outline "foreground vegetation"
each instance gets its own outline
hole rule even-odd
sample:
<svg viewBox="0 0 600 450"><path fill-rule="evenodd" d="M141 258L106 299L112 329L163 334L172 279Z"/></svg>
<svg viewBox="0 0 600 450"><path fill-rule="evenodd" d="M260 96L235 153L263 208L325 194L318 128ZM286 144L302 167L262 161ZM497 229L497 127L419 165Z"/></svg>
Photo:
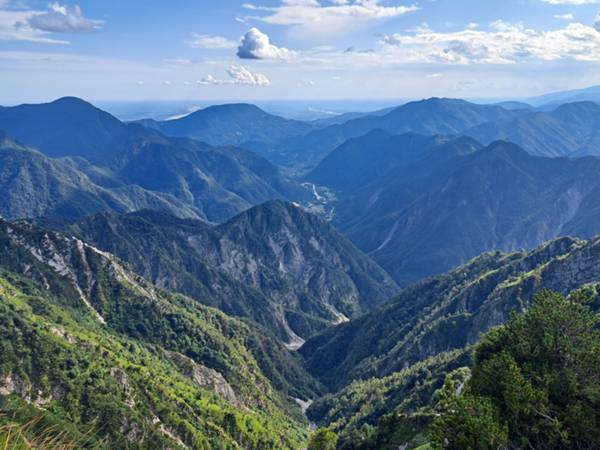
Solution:
<svg viewBox="0 0 600 450"><path fill-rule="evenodd" d="M475 347L440 354L385 377L355 381L339 392L327 395L314 403L308 411L311 419L322 425L327 425L339 435L338 450L384 450L433 448L438 450L579 449L596 449L600 445L600 318L594 311L597 301L595 292L590 289L573 293L566 298L558 294L545 291L536 296L531 308L521 315L514 314L507 324L490 330Z"/></svg>
<svg viewBox="0 0 600 450"><path fill-rule="evenodd" d="M490 331L477 348L471 378L464 384L457 384L449 380L444 387L440 404L441 415L434 423L432 437L434 448L451 450L520 449L593 449L600 446L600 317L589 308L590 297L579 290L566 298L554 293L544 292L537 296L532 308L522 316L514 316L507 325Z"/></svg>
<svg viewBox="0 0 600 450"><path fill-rule="evenodd" d="M306 445L309 433L306 421L289 396L311 395L311 382L302 375L301 366L283 347L246 324L184 297L159 290L130 272L117 259L77 242L27 226L0 226L0 409L10 421L22 426L43 415L48 427L67 433L75 443L86 437L86 447L94 448L105 441L110 449L181 448L185 446L200 449L296 449Z"/></svg>
<svg viewBox="0 0 600 450"><path fill-rule="evenodd" d="M326 427L312 434L293 397L305 400L322 396L322 387L303 370L300 359L251 324L235 319L184 296L162 291L130 271L120 260L79 241L23 224L0 223L0 412L0 449L128 448L261 449L361 450L433 449L591 449L600 447L600 322L595 312L596 293L578 291L567 297L543 291L522 315L513 315L506 325L491 329L478 344L436 353L398 371L395 365L380 366L382 377L358 378L336 393L319 398L308 410L310 419ZM583 245L567 241L565 253L577 255ZM507 306L509 293L503 283L500 298ZM552 257L557 266L568 259ZM338 329L352 331L353 323ZM505 265L505 258L491 258ZM435 296L421 301L435 302ZM590 268L585 277L594 276Z"/></svg>

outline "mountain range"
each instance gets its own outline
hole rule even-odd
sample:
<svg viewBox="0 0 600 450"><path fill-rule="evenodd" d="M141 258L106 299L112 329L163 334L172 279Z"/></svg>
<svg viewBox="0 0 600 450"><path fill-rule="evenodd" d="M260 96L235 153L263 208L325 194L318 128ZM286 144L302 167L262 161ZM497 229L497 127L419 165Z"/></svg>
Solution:
<svg viewBox="0 0 600 450"><path fill-rule="evenodd" d="M173 120L126 123L80 99L69 97L45 104L0 108L0 304L0 444L9 440L5 426L18 427L24 440L39 431L72 441L69 448L167 448L280 449L321 448L319 439L337 440L337 450L429 450L430 431L449 396L459 398L482 362L473 356L482 335L527 312L536 293L550 288L575 305L574 289L585 289L590 298L584 306L599 311L600 237L600 155L597 150L598 105L589 101L537 108L517 101L485 106L460 100L434 98L370 113L354 113L312 123L283 119L246 103L210 107ZM550 339L561 330L541 330Z"/></svg>
<svg viewBox="0 0 600 450"><path fill-rule="evenodd" d="M521 146L532 154L541 156L556 157L562 156L577 157L591 155L600 156L599 149L600 137L598 131L600 120L600 104L593 102L578 102L561 105L548 112L532 112L524 116L487 123L466 131L466 134L486 144L501 139L513 142Z"/></svg>
<svg viewBox="0 0 600 450"><path fill-rule="evenodd" d="M596 225L599 161L594 158L547 158L532 156L514 144L498 141L486 147L467 137L452 139L413 135L394 136L378 131L345 143L329 155L307 178L316 183L331 187L336 194L334 224L358 246L390 273L398 284L405 286L425 277L444 272L487 250L513 251L523 248L533 248L548 239L567 234L588 238L600 231Z"/></svg>
<svg viewBox="0 0 600 450"><path fill-rule="evenodd" d="M98 447L107 439L112 448L209 447L297 448L305 438L307 428L292 397L310 398L322 389L302 368L300 361L267 333L188 298L159 289L130 271L125 264L113 256L79 240L23 223L0 222L0 327L1 331L0 388L2 410L25 421L28 415L42 414L47 426L64 429L63 433L90 439L89 446Z"/></svg>
<svg viewBox="0 0 600 450"><path fill-rule="evenodd" d="M143 120L139 123L149 128L157 130L167 136L192 138L216 146L238 146L267 154L276 150L276 144L288 138L304 135L317 127L312 124L284 118L270 114L252 104L227 104L213 106L194 112L184 117L165 121Z"/></svg>
<svg viewBox="0 0 600 450"><path fill-rule="evenodd" d="M565 294L582 287L591 290L595 299L591 306L600 311L598 296L600 239L587 241L560 237L529 252L506 253L494 252L484 254L446 274L420 282L402 291L400 295L365 316L330 329L306 342L300 351L307 360L309 371L336 392L314 403L308 411L310 417L324 425L331 425L342 434L343 448L375 448L360 445L361 428L374 426L373 439L383 439L381 448L396 448L409 442L434 415L435 391L442 387L445 375L455 369L469 365L471 345L477 342L482 334L491 328L507 322L513 312L523 312L529 307L535 294L545 289Z"/></svg>
<svg viewBox="0 0 600 450"><path fill-rule="evenodd" d="M38 215L62 214L53 204L34 207L26 200L35 198L40 203L51 190L84 192L91 204L87 207L74 200L74 209L64 215L77 215L104 210L116 212L132 211L148 207L169 212L185 217L195 217L213 221L225 220L253 206L272 199L286 199L301 200L310 197L310 193L297 183L282 176L278 169L256 154L234 147L215 147L186 138L168 138L155 131L136 125L127 125L106 113L79 99L64 98L48 104L17 106L0 110L0 129L4 130L2 153L7 162L16 157L22 174L16 178L14 171L6 174L2 182L6 192L16 189L18 199L0 214L8 218L32 217ZM34 152L24 152L24 145L32 146L46 157ZM60 195L52 195L52 203L59 203ZM50 169L47 176L43 176L42 166ZM30 191L30 196L22 195L22 191ZM17 139L25 145L16 144Z"/></svg>
<svg viewBox="0 0 600 450"><path fill-rule="evenodd" d="M432 98L425 100L408 103L392 110L383 115L370 115L351 120L341 124L335 124L322 129L313 131L300 138L296 137L290 139L282 144L288 163L307 169L313 168L334 149L349 139L362 136L374 130L380 129L393 134L400 134L411 132L427 135L456 135L476 126L489 122L518 117L527 112L523 110L509 110L497 105L480 105L460 100L452 99Z"/></svg>
<svg viewBox="0 0 600 450"><path fill-rule="evenodd" d="M294 205L278 201L272 201L250 209L222 224L213 226L197 220L181 219L161 213L143 211L120 216L106 213L95 215L62 227L66 231L128 262L135 271L160 287L187 295L206 305L216 307L228 314L250 319L266 328L292 347L297 347L315 332L368 311L389 298L398 291L398 287L384 271L326 222Z"/></svg>
<svg viewBox="0 0 600 450"><path fill-rule="evenodd" d="M64 160L50 158L35 150L24 146L0 131L0 184L3 195L0 201L0 216L10 219L41 217L39 216L67 218L80 217L102 211L126 212L146 208L150 208L186 217L198 217L197 212L189 205L169 194L149 191L137 185L95 183L91 177Z"/></svg>
<svg viewBox="0 0 600 450"><path fill-rule="evenodd" d="M92 162L104 161L125 148L139 138L148 137L149 131L138 125L126 125L113 116L78 98L72 97L65 97L46 104L28 104L11 107L0 107L0 128L16 140L37 149L49 157L80 156Z"/></svg>
<svg viewBox="0 0 600 450"><path fill-rule="evenodd" d="M600 101L600 86L596 86L598 85L585 88L554 92L526 99L527 102L538 107L555 107L560 104L592 101L596 102Z"/></svg>

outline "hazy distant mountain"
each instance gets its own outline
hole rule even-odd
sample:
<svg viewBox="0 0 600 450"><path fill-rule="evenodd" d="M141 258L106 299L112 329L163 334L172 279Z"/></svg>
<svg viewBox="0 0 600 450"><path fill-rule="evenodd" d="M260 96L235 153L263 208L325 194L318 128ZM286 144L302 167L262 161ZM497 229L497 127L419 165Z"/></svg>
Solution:
<svg viewBox="0 0 600 450"><path fill-rule="evenodd" d="M356 245L375 259L402 286L427 276L444 272L484 251L496 249L508 251L534 247L543 241L573 230L587 238L600 230L593 220L598 217L597 195L600 184L600 160L594 158L578 159L553 159L532 156L512 143L497 142L484 149L470 138L461 138L435 146L432 138L409 136L378 139L370 146L368 136L345 144L330 155L311 175L322 184L334 186L337 197L334 222ZM372 159L364 155L374 155Z"/></svg>
<svg viewBox="0 0 600 450"><path fill-rule="evenodd" d="M241 146L255 150L266 151L271 149L274 144L292 136L297 136L305 134L314 129L314 126L308 123L287 119L267 113L255 105L247 104L227 104L209 107L192 113L182 118L160 122L145 120L138 122L144 125L160 131L167 136L187 137L199 140L215 146Z"/></svg>
<svg viewBox="0 0 600 450"><path fill-rule="evenodd" d="M311 168L317 164L329 153L348 139L361 136L379 128L393 134L399 134L413 132L425 135L446 134L450 135L459 134L468 129L487 122L516 117L525 113L521 110L509 111L499 106L489 105L478 105L461 100L433 98L416 102L412 102L394 109L383 116L368 116L349 121L343 124L333 125L323 129L314 131L301 138L291 139L284 143L283 150L289 159L288 164L295 164L305 168Z"/></svg>
<svg viewBox="0 0 600 450"><path fill-rule="evenodd" d="M527 99L527 102L535 106L542 106L555 105L567 103L587 101L600 102L600 86L594 86L586 88L573 90L555 92Z"/></svg>
<svg viewBox="0 0 600 450"><path fill-rule="evenodd" d="M334 115L330 117L319 119L312 121L312 123L320 128L337 124L342 124L349 121L367 116L382 116L388 113L397 108L397 106L395 106L373 111L361 112L350 112Z"/></svg>
<svg viewBox="0 0 600 450"><path fill-rule="evenodd" d="M46 104L29 104L10 107L0 107L0 128L19 141L37 149L50 157L81 156L93 162L102 161L121 150L137 138L148 135L148 131L138 125L126 125L111 115L78 98L66 97Z"/></svg>
<svg viewBox="0 0 600 450"><path fill-rule="evenodd" d="M127 125L90 104L75 98L64 98L48 104L26 105L0 109L0 128L5 125L19 136L22 141L51 157L67 157L61 166L85 174L91 182L105 189L139 192L151 191L160 197L173 198L174 204L170 211L175 212L183 207L188 210L183 216L194 216L214 221L225 220L246 209L272 199L303 200L310 194L298 184L287 179L268 161L249 151L232 147L218 148L186 138L168 138L158 132L135 124ZM130 207L110 208L93 207L93 201L86 212L96 212L102 210L124 212L136 210L138 203L153 208L151 201L129 200ZM36 211L26 211L25 217L31 217ZM69 217L80 214L73 212ZM35 184L31 189L39 188Z"/></svg>
<svg viewBox="0 0 600 450"><path fill-rule="evenodd" d="M221 225L211 226L199 221L177 219L170 216L147 211L121 216L103 214L90 217L69 227L69 231L129 262L136 271L159 286L186 294L205 304L216 307L229 314L249 318L271 330L286 342L299 345L301 340L330 325L360 314L383 302L397 292L397 286L385 272L327 223L295 206L281 202L270 202L249 210Z"/></svg>
<svg viewBox="0 0 600 450"><path fill-rule="evenodd" d="M110 163L115 177L129 184L135 184L149 190L168 193L194 208L200 216L212 221L221 221L226 220L246 209L272 199L292 199L299 200L309 194L301 186L284 178L270 163L252 152L231 147L225 148L216 148L195 141L175 139L162 141L152 140L137 142Z"/></svg>
<svg viewBox="0 0 600 450"><path fill-rule="evenodd" d="M166 193L152 192L136 185L105 187L97 184L83 173L65 162L53 159L16 142L0 130L0 190L2 194L0 201L0 216L8 219L29 218L41 216L74 218L102 211L112 211L120 213L139 209L150 208L175 214L184 217L198 217L193 207Z"/></svg>
<svg viewBox="0 0 600 450"><path fill-rule="evenodd" d="M465 133L485 143L489 143L499 139L509 140L518 144L532 154L551 157L560 156L571 156L600 155L600 104L589 102L563 104L550 112L534 112L518 118L487 123L466 131Z"/></svg>
<svg viewBox="0 0 600 450"><path fill-rule="evenodd" d="M307 179L318 185L324 185L337 191L348 192L362 187L380 179L384 173L410 164L421 158L434 147L439 145L449 140L438 136L430 137L414 133L408 133L400 135L393 135L380 129L376 129L363 136L351 139L338 147L325 157L314 170L307 175Z"/></svg>
<svg viewBox="0 0 600 450"><path fill-rule="evenodd" d="M536 108L535 107L529 104L524 102L514 101L503 101L505 102L496 103L497 106L500 106L506 109L511 110L533 110Z"/></svg>

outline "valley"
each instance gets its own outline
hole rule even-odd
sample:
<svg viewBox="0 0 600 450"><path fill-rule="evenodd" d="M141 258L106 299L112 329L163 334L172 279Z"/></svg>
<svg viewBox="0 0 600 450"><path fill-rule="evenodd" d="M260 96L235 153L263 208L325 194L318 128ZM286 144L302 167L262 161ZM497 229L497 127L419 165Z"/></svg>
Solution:
<svg viewBox="0 0 600 450"><path fill-rule="evenodd" d="M497 330L509 330L545 301L568 302L585 294L584 307L598 314L600 161L595 150L596 103L563 103L550 110L469 103L462 100L431 98L368 114L349 114L345 119L304 122L277 117L247 103L209 107L174 120L125 123L85 101L70 97L43 104L0 108L0 294L0 398L0 425L26 428L29 420L40 420L40 429L55 429L76 448L304 449L321 433L337 439L336 448L347 450L436 448L436 430L451 423L453 409L443 410L447 385L466 386L478 379L482 355ZM584 394L583 406L593 408L597 400ZM486 391L474 384L467 393Z"/></svg>

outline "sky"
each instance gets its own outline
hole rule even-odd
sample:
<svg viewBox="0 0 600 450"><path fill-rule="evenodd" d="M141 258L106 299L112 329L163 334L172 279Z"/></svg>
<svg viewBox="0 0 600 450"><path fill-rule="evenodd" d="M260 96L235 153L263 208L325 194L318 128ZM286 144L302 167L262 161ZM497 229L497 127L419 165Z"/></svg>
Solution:
<svg viewBox="0 0 600 450"><path fill-rule="evenodd" d="M272 100L371 100L412 99L436 96L470 98L519 98L600 84L600 0L136 0L87 0L71 1L0 0L0 104L46 101L70 94L94 101L122 101L200 99L205 101Z"/></svg>

